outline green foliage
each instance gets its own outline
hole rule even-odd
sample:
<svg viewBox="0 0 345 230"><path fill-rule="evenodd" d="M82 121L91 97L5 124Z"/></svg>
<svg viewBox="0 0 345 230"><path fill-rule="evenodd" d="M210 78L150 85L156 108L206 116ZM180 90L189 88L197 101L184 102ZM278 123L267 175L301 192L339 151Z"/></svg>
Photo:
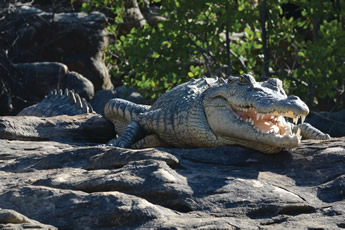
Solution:
<svg viewBox="0 0 345 230"><path fill-rule="evenodd" d="M209 76L221 75L227 72L227 68L231 68L233 75L241 74L247 71L259 78L263 75L263 65L264 55L260 22L262 1L254 1L240 0L232 1L216 0L208 1L186 0L154 0L149 1L139 0L139 5L156 4L160 6L160 14L164 19L153 25L146 24L143 28L132 28L129 33L120 34L119 26L125 21L126 15L124 1L116 0L92 0L88 3L83 3L83 9L88 12L95 7L101 9L111 9L115 18L107 28L117 40L109 46L106 60L111 68L110 73L125 84L136 87L147 97L155 98L169 89L192 78L198 78L204 75ZM345 27L344 23L345 13L345 3L341 0L328 1L318 0L276 0L267 2L268 18L266 25L269 35L268 44L270 51L270 60L269 64L271 77L277 77L283 80L286 88L290 93L299 95L312 106L326 100L333 102L334 106L344 106L344 95ZM225 32L227 27L229 33L233 36L230 45L232 66L227 66L228 60ZM293 17L284 11L283 4L294 4L295 9Z"/></svg>

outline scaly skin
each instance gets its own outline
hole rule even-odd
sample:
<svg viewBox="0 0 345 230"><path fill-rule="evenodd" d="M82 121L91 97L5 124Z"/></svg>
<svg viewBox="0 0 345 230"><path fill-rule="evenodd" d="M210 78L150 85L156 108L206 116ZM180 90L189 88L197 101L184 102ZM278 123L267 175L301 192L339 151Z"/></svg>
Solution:
<svg viewBox="0 0 345 230"><path fill-rule="evenodd" d="M41 102L25 108L16 115L19 116L27 116L48 117L60 115L75 115L87 113L94 113L92 106L88 103L76 93L72 90L65 89L64 93L61 89L59 90L54 90L49 93Z"/></svg>
<svg viewBox="0 0 345 230"><path fill-rule="evenodd" d="M109 143L122 147L152 147L156 146L193 147L213 147L227 145L240 145L267 153L275 153L280 151L284 148L290 148L295 147L300 143L301 135L309 139L330 139L329 135L325 134L308 124L303 123L306 116L309 112L307 105L296 96L287 96L282 87L281 81L273 78L263 82L256 82L251 75L243 75L239 77L231 77L226 80L221 79L217 80L205 78L191 81L176 87L162 96L150 107L136 104L119 99L112 99L105 107L105 116L114 123L115 129L121 136ZM288 122L284 117L292 118L295 124ZM301 124L297 125L298 117L302 117Z"/></svg>

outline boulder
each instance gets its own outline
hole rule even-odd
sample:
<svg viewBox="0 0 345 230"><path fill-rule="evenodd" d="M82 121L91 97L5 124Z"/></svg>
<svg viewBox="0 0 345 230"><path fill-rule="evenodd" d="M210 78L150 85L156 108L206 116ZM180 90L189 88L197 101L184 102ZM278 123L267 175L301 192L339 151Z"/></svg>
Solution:
<svg viewBox="0 0 345 230"><path fill-rule="evenodd" d="M34 101L38 102L51 91L55 89L72 89L81 96L90 101L94 95L94 88L92 82L87 79L80 74L73 72L69 72L67 66L61 63L55 62L39 62L37 63L22 63L14 65L17 70L20 71L23 77L23 83L30 91L30 101Z"/></svg>
<svg viewBox="0 0 345 230"><path fill-rule="evenodd" d="M8 49L8 55L12 63L56 62L59 62L67 65L68 69L80 73L94 84L95 90L106 89L110 89L113 87L106 67L104 63L104 52L108 44L108 34L106 28L106 19L104 15L98 12L84 13L65 13L45 12L36 8L26 5L11 8L7 11L2 11L1 14L7 24L4 28L6 37L2 39L10 43L3 48Z"/></svg>
<svg viewBox="0 0 345 230"><path fill-rule="evenodd" d="M30 219L23 215L13 210L5 209L0 209L0 228L3 229L9 229L7 230L14 229L41 229L56 230L58 229L52 226L40 223L37 221Z"/></svg>
<svg viewBox="0 0 345 230"><path fill-rule="evenodd" d="M1 33L0 40L0 83L1 87L0 98L0 115L15 115L24 108L38 102L52 89L58 88L62 89L66 88L73 89L86 99L91 100L96 90L109 89L113 88L104 60L104 53L109 41L106 26L106 17L100 12L82 13L61 13L62 6L67 6L69 1L62 1L54 5L60 9L49 7L46 3L40 2L49 12L33 7L37 3L25 3L17 2L13 4L6 2L0 2L0 16L3 20L0 26Z"/></svg>
<svg viewBox="0 0 345 230"><path fill-rule="evenodd" d="M61 83L62 87L59 88L72 89L82 97L89 101L93 98L94 94L94 88L93 83L86 78L80 74L76 72L72 71L72 72L67 73L65 77L66 81L66 86L64 87Z"/></svg>
<svg viewBox="0 0 345 230"><path fill-rule="evenodd" d="M306 121L315 127L324 132L330 134L330 136L335 137L340 137L345 136L345 109L335 112L316 112L312 111L310 115L310 116L307 117Z"/></svg>
<svg viewBox="0 0 345 230"><path fill-rule="evenodd" d="M13 133L12 138L2 135L0 141L0 208L14 211L40 223L62 229L132 229L136 228L149 229L190 229L194 228L215 229L338 229L345 228L345 137L324 141L305 140L297 148L286 150L274 155L269 155L237 146L192 149L166 148L126 149L77 140L70 138L68 133L56 139L21 138L24 132L33 129L21 124L17 124L23 127L22 133ZM55 123L47 118L34 118L42 121L39 129L52 133L52 127L58 127L65 122L76 119L74 116L51 117L60 122ZM60 126L59 133L70 126ZM77 132L93 132L91 129ZM8 127L15 126L16 122L12 122ZM17 117L24 120L28 117ZM9 120L8 116L1 120Z"/></svg>
<svg viewBox="0 0 345 230"><path fill-rule="evenodd" d="M23 100L17 100L22 98L23 92L22 76L10 62L9 62L6 51L0 49L0 89L1 87L0 94L0 116L11 114L15 114L21 109L29 104L23 102ZM1 35L0 37L0 45L1 43ZM19 107L19 109L15 108Z"/></svg>

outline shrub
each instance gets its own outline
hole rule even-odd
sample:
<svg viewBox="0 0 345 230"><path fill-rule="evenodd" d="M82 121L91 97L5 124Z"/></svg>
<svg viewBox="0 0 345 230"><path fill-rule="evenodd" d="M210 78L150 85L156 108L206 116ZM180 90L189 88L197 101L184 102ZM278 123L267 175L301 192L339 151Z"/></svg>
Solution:
<svg viewBox="0 0 345 230"><path fill-rule="evenodd" d="M119 29L121 24L125 22L126 14L126 7L122 0L92 0L83 5L84 10L90 10L94 7L111 9L114 16L107 29L117 38L114 43L109 46L106 60L110 67L110 72L114 78L119 79L125 84L138 88L147 97L155 98L175 86L192 78L198 78L204 75L211 77L218 76L225 76L229 74L237 75L247 72L253 74L256 78L277 77L284 81L286 89L289 93L298 95L311 106L317 106L321 109L332 109L344 107L344 75L345 71L344 62L345 27L344 22L345 13L343 1L301 0L256 1L239 0L233 1L215 0L209 1L187 0L157 0L149 1L139 0L139 5L143 8L155 5L160 7L159 15L166 19L154 24L147 24L142 28L133 27L129 32L124 33ZM226 36L227 32L231 37L230 43ZM263 30L267 30L267 35L263 37ZM267 50L263 48L267 43Z"/></svg>

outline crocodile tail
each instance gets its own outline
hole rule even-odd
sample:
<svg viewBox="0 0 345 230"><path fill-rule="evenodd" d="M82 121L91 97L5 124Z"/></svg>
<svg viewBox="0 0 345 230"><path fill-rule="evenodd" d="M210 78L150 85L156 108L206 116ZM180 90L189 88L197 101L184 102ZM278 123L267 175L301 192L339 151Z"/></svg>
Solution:
<svg viewBox="0 0 345 230"><path fill-rule="evenodd" d="M105 105L104 109L104 113L107 119L108 119L113 123L115 127L115 131L119 134L122 134L126 128L129 122L134 119L141 113L146 112L150 107L151 106L136 104L134 103L123 99L115 98L116 99L112 99Z"/></svg>
<svg viewBox="0 0 345 230"><path fill-rule="evenodd" d="M75 115L89 113L95 113L91 105L83 98L82 98L76 93L72 90L65 89L65 91L55 89L48 94L40 103L25 108L16 115L19 116L29 116L48 117L62 115Z"/></svg>

